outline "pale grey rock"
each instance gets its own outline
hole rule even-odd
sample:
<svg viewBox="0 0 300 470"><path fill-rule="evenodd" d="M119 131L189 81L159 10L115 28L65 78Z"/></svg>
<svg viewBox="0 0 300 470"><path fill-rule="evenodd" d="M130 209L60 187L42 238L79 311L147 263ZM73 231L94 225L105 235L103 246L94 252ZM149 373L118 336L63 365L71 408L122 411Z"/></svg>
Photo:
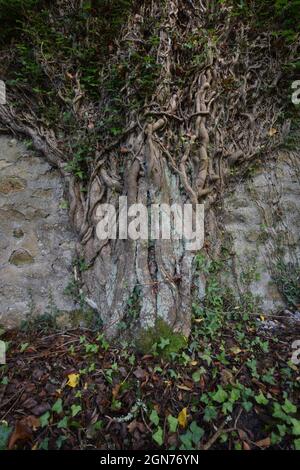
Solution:
<svg viewBox="0 0 300 470"><path fill-rule="evenodd" d="M227 277L223 276L224 282L236 292L244 293L248 288L255 295L260 297L263 313L273 313L285 307L285 301L275 280L278 262L290 263L295 266L299 266L300 258L299 238L300 234L300 171L299 156L295 154L282 152L276 159L267 162L250 178L236 186L231 194L225 196L223 218L224 230L231 240L231 248L233 255L230 272Z"/></svg>
<svg viewBox="0 0 300 470"><path fill-rule="evenodd" d="M58 172L50 167L44 159L27 150L25 146L14 139L1 135L0 140L0 323L7 327L12 327L16 325L30 313L37 315L52 311L72 312L75 308L73 300L63 292L73 278L72 267L75 245L74 235L70 227L67 210L60 207L64 197L63 183Z"/></svg>

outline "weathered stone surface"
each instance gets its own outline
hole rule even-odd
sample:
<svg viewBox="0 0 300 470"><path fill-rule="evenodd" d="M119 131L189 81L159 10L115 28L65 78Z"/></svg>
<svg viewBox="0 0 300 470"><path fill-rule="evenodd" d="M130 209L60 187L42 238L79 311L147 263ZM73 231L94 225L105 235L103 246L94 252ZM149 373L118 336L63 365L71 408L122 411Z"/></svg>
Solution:
<svg viewBox="0 0 300 470"><path fill-rule="evenodd" d="M63 312L63 324L68 322L68 312L73 312L76 308L71 298L64 294L65 288L72 279L72 259L74 255L74 236L70 227L67 210L61 208L63 197L63 184L58 173L41 158L26 150L23 145L8 137L0 137L0 322L8 326L14 326L29 313L40 314L58 309ZM213 243L220 246L229 240L230 249L229 270L222 274L222 281L237 294L250 289L252 293L261 297L263 310L267 313L274 312L286 306L275 278L278 261L291 266L299 264L300 206L300 174L298 157L291 154L282 154L276 160L267 162L251 177L235 186L225 197L222 214L212 213L215 221L221 220L221 229L215 230ZM204 300L206 279L203 272L196 281L199 299ZM107 280L103 275L103 266L99 265L99 275L97 281L107 287ZM208 223L209 214L205 216Z"/></svg>
<svg viewBox="0 0 300 470"><path fill-rule="evenodd" d="M64 294L64 290L72 279L72 261L74 254L74 236L70 227L67 210L60 208L63 198L63 184L57 171L53 170L42 158L28 151L25 146L7 136L2 136L0 140L0 322L6 326L14 326L30 312L37 315L57 309L64 312L74 311L74 304L70 297Z"/></svg>
<svg viewBox="0 0 300 470"><path fill-rule="evenodd" d="M299 240L300 232L300 164L298 155L281 153L274 161L268 161L251 177L234 188L233 192L225 197L223 219L225 231L231 240L231 247L233 254L231 266L231 273L223 279L228 285L235 288L237 292L242 292L250 287L252 293L261 297L263 311L267 313L275 312L284 307L285 303L275 279L278 263L281 262L286 265L299 266L300 254Z"/></svg>

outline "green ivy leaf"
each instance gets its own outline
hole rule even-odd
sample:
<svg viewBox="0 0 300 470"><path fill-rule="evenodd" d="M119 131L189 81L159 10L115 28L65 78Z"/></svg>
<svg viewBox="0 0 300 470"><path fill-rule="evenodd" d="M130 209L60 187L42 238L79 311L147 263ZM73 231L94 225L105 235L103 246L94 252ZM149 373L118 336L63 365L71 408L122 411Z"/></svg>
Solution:
<svg viewBox="0 0 300 470"><path fill-rule="evenodd" d="M282 409L281 405L275 402L274 405L273 417L280 419L288 423L290 423L290 419L291 419L288 415L283 412Z"/></svg>
<svg viewBox="0 0 300 470"><path fill-rule="evenodd" d="M68 418L65 416L63 419L58 422L57 427L60 428L68 428Z"/></svg>
<svg viewBox="0 0 300 470"><path fill-rule="evenodd" d="M73 417L75 417L82 409L81 405L77 405L73 404L71 407L72 418Z"/></svg>
<svg viewBox="0 0 300 470"><path fill-rule="evenodd" d="M287 429L287 427L284 423L283 425L277 425L277 428L281 437L284 437L286 433Z"/></svg>
<svg viewBox="0 0 300 470"><path fill-rule="evenodd" d="M285 402L282 408L286 414L293 414L297 412L297 408L292 402L287 399L285 399Z"/></svg>
<svg viewBox="0 0 300 470"><path fill-rule="evenodd" d="M205 369L203 368L201 369L199 369L192 374L192 378L194 382L199 382L201 378L201 377L205 371Z"/></svg>
<svg viewBox="0 0 300 470"><path fill-rule="evenodd" d="M157 431L152 435L154 441L160 446L163 444L163 431L161 427L158 427Z"/></svg>
<svg viewBox="0 0 300 470"><path fill-rule="evenodd" d="M292 432L293 434L297 436L300 435L300 420L294 419L296 418L291 418L291 424L293 425Z"/></svg>
<svg viewBox="0 0 300 470"><path fill-rule="evenodd" d="M195 421L193 421L190 426L190 428L189 428L192 434L192 440L195 445L198 445L204 434L204 430L200 427L199 427Z"/></svg>
<svg viewBox="0 0 300 470"><path fill-rule="evenodd" d="M245 410L248 412L252 409L253 405L252 403L248 401L244 401L242 404Z"/></svg>
<svg viewBox="0 0 300 470"><path fill-rule="evenodd" d="M128 360L130 365L134 365L135 363L135 361L136 359L134 354L132 354L129 358Z"/></svg>
<svg viewBox="0 0 300 470"><path fill-rule="evenodd" d="M56 445L57 449L61 449L62 446L64 441L66 441L68 439L67 436L62 435L58 437L56 441Z"/></svg>
<svg viewBox="0 0 300 470"><path fill-rule="evenodd" d="M262 391L260 391L260 393L256 396L255 397L256 402L261 405L267 405L269 401L264 395Z"/></svg>
<svg viewBox="0 0 300 470"><path fill-rule="evenodd" d="M6 450L9 437L12 431L12 427L8 426L9 425L5 422L2 422L0 425L0 450Z"/></svg>
<svg viewBox="0 0 300 470"><path fill-rule="evenodd" d="M41 427L44 427L48 425L49 424L50 412L48 411L45 413L39 418Z"/></svg>
<svg viewBox="0 0 300 470"><path fill-rule="evenodd" d="M214 406L210 405L206 406L204 414L204 421L209 422L216 418L217 416L217 412Z"/></svg>
<svg viewBox="0 0 300 470"><path fill-rule="evenodd" d="M222 408L222 412L225 414L232 413L233 409L233 404L229 401L224 403L223 402Z"/></svg>
<svg viewBox="0 0 300 470"><path fill-rule="evenodd" d="M227 392L222 388L223 387L218 386L218 391L213 394L212 395L212 399L217 402L221 404L222 403L223 403L227 400L228 396Z"/></svg>
<svg viewBox="0 0 300 470"><path fill-rule="evenodd" d="M42 442L40 443L39 448L41 450L48 450L49 446L49 438L45 437L47 438L44 438Z"/></svg>
<svg viewBox="0 0 300 470"><path fill-rule="evenodd" d="M58 414L62 413L63 410L62 399L60 398L59 397L52 407L52 411L57 413Z"/></svg>
<svg viewBox="0 0 300 470"><path fill-rule="evenodd" d="M300 439L295 439L294 442L295 450L300 450Z"/></svg>
<svg viewBox="0 0 300 470"><path fill-rule="evenodd" d="M168 420L169 428L169 429L171 433L175 433L177 429L178 425L178 421L177 418L176 418L171 415L169 415L167 419Z"/></svg>
<svg viewBox="0 0 300 470"><path fill-rule="evenodd" d="M184 450L193 450L192 435L193 434L189 431L186 432L186 433L180 436L180 439L183 444L184 448Z"/></svg>
<svg viewBox="0 0 300 470"><path fill-rule="evenodd" d="M271 435L271 441L272 445L275 445L280 443L282 439L282 438L275 433L272 432Z"/></svg>
<svg viewBox="0 0 300 470"><path fill-rule="evenodd" d="M170 344L170 339L166 338L160 338L160 342L159 345L160 349L163 349Z"/></svg>
<svg viewBox="0 0 300 470"><path fill-rule="evenodd" d="M157 426L158 426L159 422L159 417L155 409L153 409L151 413L149 418L151 422Z"/></svg>
<svg viewBox="0 0 300 470"><path fill-rule="evenodd" d="M231 390L230 397L230 402L233 403L237 401L240 397L241 393L239 389L235 388Z"/></svg>
<svg viewBox="0 0 300 470"><path fill-rule="evenodd" d="M25 342L27 343L22 343L20 347L20 351L21 353L26 352L24 351L28 348L29 344L30 343Z"/></svg>
<svg viewBox="0 0 300 470"><path fill-rule="evenodd" d="M206 353L205 353L201 355L201 359L204 361L207 361L205 362L209 365L208 366L212 363L212 359L210 355Z"/></svg>

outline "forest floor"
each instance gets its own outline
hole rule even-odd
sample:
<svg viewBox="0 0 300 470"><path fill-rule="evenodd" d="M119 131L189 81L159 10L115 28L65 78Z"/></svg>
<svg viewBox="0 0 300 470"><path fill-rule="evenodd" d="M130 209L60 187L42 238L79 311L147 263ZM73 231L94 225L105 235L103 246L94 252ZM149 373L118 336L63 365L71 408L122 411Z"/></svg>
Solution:
<svg viewBox="0 0 300 470"><path fill-rule="evenodd" d="M273 330L262 328L262 319L229 318L216 328L211 322L207 330L207 318L195 318L192 334L184 349L176 353L166 354L169 339L161 337L152 354L137 353L127 341L117 348L107 342L103 335L84 329L61 331L14 330L2 333L1 339L8 345L6 364L0 367L0 449L95 449L110 450L179 449L183 450L200 449L300 449L300 437L299 390L300 382L299 369L292 359L292 342L300 338L299 323L291 323L291 319L283 314L272 320Z"/></svg>

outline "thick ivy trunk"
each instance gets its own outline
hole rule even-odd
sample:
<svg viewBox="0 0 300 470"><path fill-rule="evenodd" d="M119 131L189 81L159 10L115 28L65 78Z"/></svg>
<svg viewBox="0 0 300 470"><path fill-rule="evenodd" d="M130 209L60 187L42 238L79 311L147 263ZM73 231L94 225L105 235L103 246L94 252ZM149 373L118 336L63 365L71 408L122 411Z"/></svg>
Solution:
<svg viewBox="0 0 300 470"><path fill-rule="evenodd" d="M82 255L90 268L82 273L82 280L89 297L93 299L110 334L115 334L118 330L118 325L125 319L128 327L140 327L145 328L155 325L156 319L161 318L176 330L188 335L190 330L191 308L191 293L193 274L193 258L195 253L186 249L185 239L161 239L151 240L149 227L149 239L135 241L130 239L118 240L100 241L95 234L82 247ZM180 182L178 175L171 172L164 158L160 155L160 183L155 182L155 178L143 170L148 166L149 144L145 143L142 148L141 154L144 158L128 162L124 179L123 195L127 197L128 208L131 204L141 203L150 210L152 204L167 204L171 206L175 203L182 205L183 201L187 199L179 188ZM119 195L112 190L107 199L117 207ZM133 144L134 148L141 145L138 139ZM97 218L94 214L94 223L97 224Z"/></svg>

